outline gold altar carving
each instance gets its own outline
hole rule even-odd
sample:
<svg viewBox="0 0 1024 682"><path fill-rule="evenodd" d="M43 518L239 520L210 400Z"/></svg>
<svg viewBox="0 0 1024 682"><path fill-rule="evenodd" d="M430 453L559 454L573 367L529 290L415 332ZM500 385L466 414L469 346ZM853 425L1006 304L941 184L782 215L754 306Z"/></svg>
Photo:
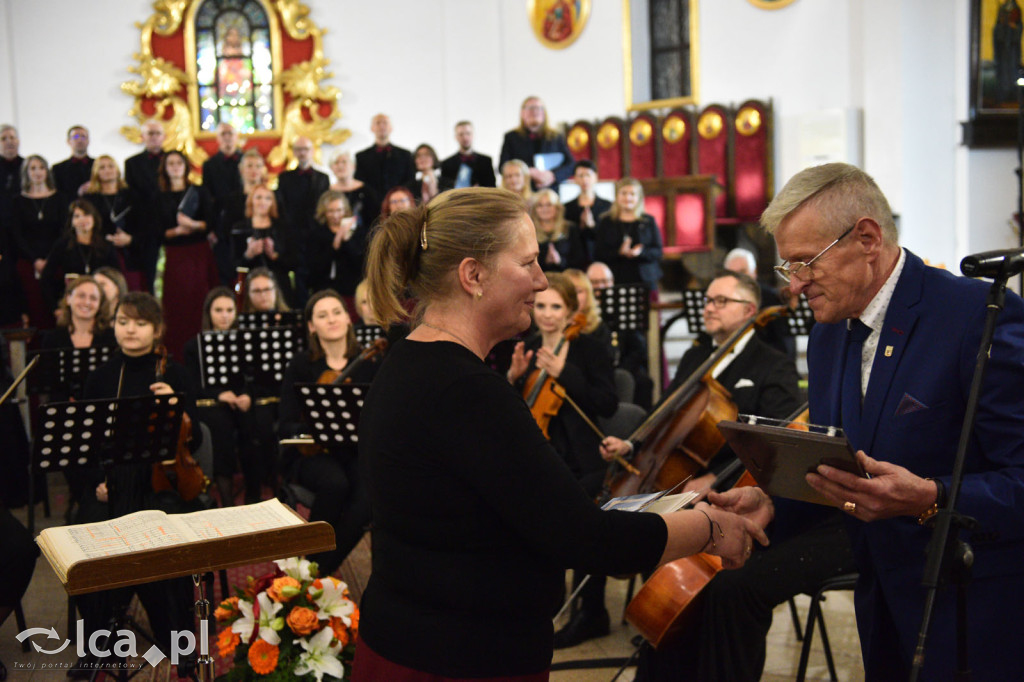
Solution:
<svg viewBox="0 0 1024 682"><path fill-rule="evenodd" d="M298 0L257 0L265 12L269 23L273 97L273 124L271 128L246 133L247 146L256 146L266 156L269 166L276 171L295 165L290 146L297 136L308 137L313 141L317 160L322 144L339 145L350 137L350 130L335 127L341 117L338 104L341 94L337 87L323 85L322 81L334 76L327 68L329 61L323 54L322 36L325 31L311 21L309 7ZM133 56L136 63L128 69L142 79L122 83L121 90L136 99L128 113L138 124L122 126L121 133L131 141L141 143L140 123L152 118L161 121L167 133L163 148L181 150L195 168L209 157L208 149L215 149L215 130L203 130L200 118L195 26L196 14L206 0L156 0L153 4L153 13L144 23L136 23L141 32L140 51ZM309 54L309 58L285 63L282 43L290 41L291 53ZM154 35L161 38L154 50ZM173 42L180 35L180 46ZM183 56L184 64L177 63Z"/></svg>

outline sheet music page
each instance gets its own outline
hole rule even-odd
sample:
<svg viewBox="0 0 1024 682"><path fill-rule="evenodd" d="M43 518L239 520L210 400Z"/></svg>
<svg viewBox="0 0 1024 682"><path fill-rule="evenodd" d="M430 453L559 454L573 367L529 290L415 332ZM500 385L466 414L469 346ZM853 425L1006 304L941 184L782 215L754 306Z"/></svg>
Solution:
<svg viewBox="0 0 1024 682"><path fill-rule="evenodd" d="M256 504L211 510L178 516L175 518L196 539L212 539L246 533L302 524L303 520L297 517L276 498Z"/></svg>
<svg viewBox="0 0 1024 682"><path fill-rule="evenodd" d="M168 515L159 511L144 511L105 522L68 527L68 537L85 558L103 557L184 543L190 539L184 536L181 527Z"/></svg>

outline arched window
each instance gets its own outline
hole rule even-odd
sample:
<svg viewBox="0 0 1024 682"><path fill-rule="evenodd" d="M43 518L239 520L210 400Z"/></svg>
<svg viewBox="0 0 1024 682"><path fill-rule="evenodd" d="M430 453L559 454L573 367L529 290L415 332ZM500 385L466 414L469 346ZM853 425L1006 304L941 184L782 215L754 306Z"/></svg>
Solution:
<svg viewBox="0 0 1024 682"><path fill-rule="evenodd" d="M196 81L198 86L199 126L202 132L214 132L220 123L230 123L240 132L245 134L275 130L271 28L267 12L260 0L204 0L195 15Z"/></svg>

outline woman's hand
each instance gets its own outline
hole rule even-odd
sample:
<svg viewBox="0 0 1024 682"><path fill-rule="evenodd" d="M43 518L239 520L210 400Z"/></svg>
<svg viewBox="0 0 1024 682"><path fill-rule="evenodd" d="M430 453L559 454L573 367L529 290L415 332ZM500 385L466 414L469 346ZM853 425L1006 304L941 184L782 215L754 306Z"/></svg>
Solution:
<svg viewBox="0 0 1024 682"><path fill-rule="evenodd" d="M98 484L95 490L95 496L99 502L108 502L109 496L109 492L105 481Z"/></svg>
<svg viewBox="0 0 1024 682"><path fill-rule="evenodd" d="M107 241L111 242L114 246L123 248L129 246L132 242L132 236L119 228L114 234L106 236Z"/></svg>
<svg viewBox="0 0 1024 682"><path fill-rule="evenodd" d="M247 412L251 409L252 399L250 395L244 393L237 396L235 402L235 407L242 412Z"/></svg>
<svg viewBox="0 0 1024 682"><path fill-rule="evenodd" d="M558 265L562 263L562 258L555 247L553 242L549 242L546 257L546 263L552 265Z"/></svg>
<svg viewBox="0 0 1024 682"><path fill-rule="evenodd" d="M514 383L526 371L533 356L533 351L525 352L525 343L521 341L515 345L512 356L510 367L507 374L507 377L510 383Z"/></svg>
<svg viewBox="0 0 1024 682"><path fill-rule="evenodd" d="M236 406L237 396L233 391L228 390L220 393L217 397L217 401L224 403L233 408L237 407Z"/></svg>
<svg viewBox="0 0 1024 682"><path fill-rule="evenodd" d="M724 568L732 569L741 567L752 553L754 540L767 547L769 541L761 525L744 515L737 514L715 507L708 506L704 503L700 503L694 509L706 513L711 522L708 528L708 539L702 551L721 557Z"/></svg>
<svg viewBox="0 0 1024 682"><path fill-rule="evenodd" d="M737 487L724 492L710 492L707 499L716 507L745 517L752 520L762 528L766 527L774 515L774 506L770 497L762 490L755 486Z"/></svg>
<svg viewBox="0 0 1024 682"><path fill-rule="evenodd" d="M550 350L542 347L538 349L536 365L542 370L546 370L551 378L556 379L559 377L564 369L569 348L569 343L563 344L560 351L557 355Z"/></svg>
<svg viewBox="0 0 1024 682"><path fill-rule="evenodd" d="M265 237L263 240L263 252L270 260L277 260L280 255L276 252L273 238L269 237Z"/></svg>
<svg viewBox="0 0 1024 682"><path fill-rule="evenodd" d="M33 263L36 278L38 279L41 275L46 263L46 259L36 259Z"/></svg>
<svg viewBox="0 0 1024 682"><path fill-rule="evenodd" d="M606 436L600 445L600 454L605 461L611 461L617 457L624 457L632 451L632 447L629 441L623 440L613 436Z"/></svg>
<svg viewBox="0 0 1024 682"><path fill-rule="evenodd" d="M628 236L624 236L622 242L618 251L619 255L628 258L632 258L632 239Z"/></svg>
<svg viewBox="0 0 1024 682"><path fill-rule="evenodd" d="M165 382L155 382L149 386L150 391L155 395L169 395L174 393L174 389L170 385Z"/></svg>
<svg viewBox="0 0 1024 682"><path fill-rule="evenodd" d="M245 254L245 258L250 260L264 253L264 244L262 239L249 238Z"/></svg>

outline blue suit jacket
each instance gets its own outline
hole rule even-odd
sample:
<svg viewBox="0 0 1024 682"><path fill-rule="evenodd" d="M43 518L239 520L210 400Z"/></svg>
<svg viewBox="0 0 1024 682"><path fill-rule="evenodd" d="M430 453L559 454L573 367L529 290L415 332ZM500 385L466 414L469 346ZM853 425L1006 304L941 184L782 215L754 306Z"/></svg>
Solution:
<svg viewBox="0 0 1024 682"><path fill-rule="evenodd" d="M874 458L898 464L921 476L941 479L948 488L983 329L989 285L927 266L908 250L905 265L889 305L864 400L859 428L844 428L852 444ZM1024 607L1024 300L1009 292L998 325L980 399L976 425L971 436L958 510L978 520L978 528L967 537L976 554L968 608L971 626L970 661L977 679L1024 679L1024 669L1016 650L1024 641L1014 621ZM924 590L921 586L926 544L932 533L909 516L869 523L850 520L851 536L862 579L857 591L857 617L869 680L875 663L887 655L898 656L909 666L923 612ZM815 324L808 345L809 395L812 423L841 425L840 397L847 324ZM953 590L941 590L926 653L926 677L943 679L951 676L955 659Z"/></svg>

